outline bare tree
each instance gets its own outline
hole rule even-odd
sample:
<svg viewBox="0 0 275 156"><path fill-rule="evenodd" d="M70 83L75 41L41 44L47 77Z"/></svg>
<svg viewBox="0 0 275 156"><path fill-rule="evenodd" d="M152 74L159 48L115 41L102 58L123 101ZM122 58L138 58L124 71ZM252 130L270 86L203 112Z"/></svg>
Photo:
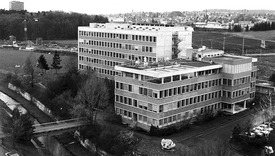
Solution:
<svg viewBox="0 0 275 156"><path fill-rule="evenodd" d="M108 94L108 90L104 82L101 78L98 78L96 74L93 71L91 74L90 72L88 79L81 88L78 92L76 96L73 101L73 107L71 110L71 114L72 114L77 117L87 117L87 118L91 124L95 124L97 118L97 114L99 110L105 109L108 105L108 100L109 96Z"/></svg>
<svg viewBox="0 0 275 156"><path fill-rule="evenodd" d="M262 95L260 99L259 100L259 104L258 108L255 109L256 112L253 115L253 125L256 125L270 121L275 116L274 107L273 101L275 101L274 99L274 95L275 94L271 93L267 95Z"/></svg>

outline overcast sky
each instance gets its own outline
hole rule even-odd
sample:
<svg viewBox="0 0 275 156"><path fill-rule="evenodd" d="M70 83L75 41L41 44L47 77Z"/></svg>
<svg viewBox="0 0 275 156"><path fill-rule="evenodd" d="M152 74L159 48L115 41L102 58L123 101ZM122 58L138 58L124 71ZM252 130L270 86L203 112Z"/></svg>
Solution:
<svg viewBox="0 0 275 156"><path fill-rule="evenodd" d="M31 12L55 10L61 10L66 12L70 12L70 11L82 13L93 14L103 14L120 13L131 12L132 10L136 12L143 11L161 12L170 11L199 11L207 9L245 9L250 10L255 9L259 10L263 9L268 10L275 10L275 0L252 1L254 0L18 0L24 2L25 9ZM0 9L9 9L9 2L12 0L0 0Z"/></svg>

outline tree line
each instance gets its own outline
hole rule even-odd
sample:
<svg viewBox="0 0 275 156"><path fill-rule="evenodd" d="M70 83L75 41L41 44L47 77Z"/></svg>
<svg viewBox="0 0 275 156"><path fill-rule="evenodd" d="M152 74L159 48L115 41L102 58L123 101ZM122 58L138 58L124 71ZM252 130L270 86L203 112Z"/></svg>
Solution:
<svg viewBox="0 0 275 156"><path fill-rule="evenodd" d="M104 23L108 22L108 18L98 15L90 15L77 13L71 12L73 13L68 13L60 11L53 11L32 13L25 11L14 11L0 10L0 39L8 39L10 35L15 35L16 39L21 41L25 39L24 29L25 23L27 27L27 36L29 40L34 40L41 37L44 40L48 40L77 39L77 34L78 26L88 26L92 22Z"/></svg>
<svg viewBox="0 0 275 156"><path fill-rule="evenodd" d="M264 22L260 23L255 23L254 26L249 30L258 31L262 31L275 30L275 22Z"/></svg>

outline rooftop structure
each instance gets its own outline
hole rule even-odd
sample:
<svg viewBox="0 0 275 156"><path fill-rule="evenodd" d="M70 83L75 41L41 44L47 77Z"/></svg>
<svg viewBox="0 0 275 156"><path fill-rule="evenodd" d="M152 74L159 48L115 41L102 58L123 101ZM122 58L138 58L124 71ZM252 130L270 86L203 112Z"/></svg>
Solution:
<svg viewBox="0 0 275 156"><path fill-rule="evenodd" d="M184 59L178 59L155 62L151 63L146 61L141 62L133 61L124 63L124 64L115 66L115 70L120 71L115 78L115 106L116 112L122 116L124 122L128 123L132 126L140 127L148 131L152 125L162 128L207 112L215 112L222 110L232 114L245 110L247 101L253 99L255 95L256 72L257 68L253 64L256 60L249 57L237 56L220 54L220 50L215 53L210 49L204 52L205 56L201 58L201 62L196 58L198 50L194 50L193 58L188 60Z"/></svg>

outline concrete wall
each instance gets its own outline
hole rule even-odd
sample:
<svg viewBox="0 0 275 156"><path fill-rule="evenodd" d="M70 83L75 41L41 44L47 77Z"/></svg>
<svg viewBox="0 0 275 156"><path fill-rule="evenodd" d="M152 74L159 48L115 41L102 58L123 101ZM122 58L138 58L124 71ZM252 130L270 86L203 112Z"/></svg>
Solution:
<svg viewBox="0 0 275 156"><path fill-rule="evenodd" d="M33 102L39 109L49 116L54 120L57 120L51 112L51 110L49 109L43 104L38 100L30 95L30 94L24 91L19 88L18 88L10 83L8 84L8 88L12 90L17 92L18 93L23 97L29 101Z"/></svg>

